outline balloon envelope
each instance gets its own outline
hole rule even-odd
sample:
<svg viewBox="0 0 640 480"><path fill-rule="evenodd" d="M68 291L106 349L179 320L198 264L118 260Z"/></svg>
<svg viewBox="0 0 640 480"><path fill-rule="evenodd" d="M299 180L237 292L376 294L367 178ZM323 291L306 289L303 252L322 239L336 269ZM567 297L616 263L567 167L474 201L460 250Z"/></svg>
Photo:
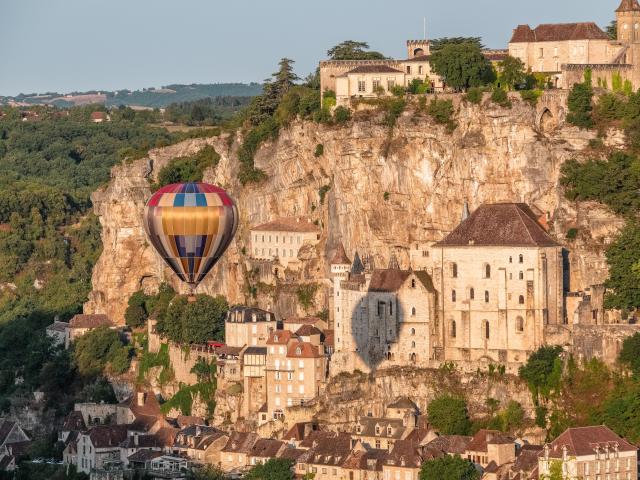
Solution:
<svg viewBox="0 0 640 480"><path fill-rule="evenodd" d="M187 283L193 288L198 285L218 261L229 245L235 234L238 224L238 211L231 197L221 188L205 183L181 183L164 186L153 194L145 206L144 217L144 225L150 242L169 266L181 280Z"/></svg>

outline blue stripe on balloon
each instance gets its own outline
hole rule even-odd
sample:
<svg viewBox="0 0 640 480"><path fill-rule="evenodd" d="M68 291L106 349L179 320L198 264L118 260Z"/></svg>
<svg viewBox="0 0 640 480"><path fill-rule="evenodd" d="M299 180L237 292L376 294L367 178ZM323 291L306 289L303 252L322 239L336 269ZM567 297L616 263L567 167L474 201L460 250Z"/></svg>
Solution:
<svg viewBox="0 0 640 480"><path fill-rule="evenodd" d="M196 206L201 207L206 207L207 205L206 197L205 194L199 193L197 194L196 195Z"/></svg>
<svg viewBox="0 0 640 480"><path fill-rule="evenodd" d="M184 205L185 198L185 194L181 193L177 194L176 193L173 206L176 207L183 207Z"/></svg>

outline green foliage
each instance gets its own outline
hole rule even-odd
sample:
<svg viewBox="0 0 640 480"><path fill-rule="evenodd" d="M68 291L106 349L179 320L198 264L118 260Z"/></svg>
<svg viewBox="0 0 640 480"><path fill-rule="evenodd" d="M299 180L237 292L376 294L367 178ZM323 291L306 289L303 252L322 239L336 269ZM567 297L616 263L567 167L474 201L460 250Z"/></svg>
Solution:
<svg viewBox="0 0 640 480"><path fill-rule="evenodd" d="M330 185L325 185L319 188L319 196L321 206L323 204L327 193L330 191L331 187Z"/></svg>
<svg viewBox="0 0 640 480"><path fill-rule="evenodd" d="M299 304L303 307L305 311L309 311L314 305L315 297L316 293L319 288L319 285L315 283L307 283L299 286L296 290L296 296Z"/></svg>
<svg viewBox="0 0 640 480"><path fill-rule="evenodd" d="M418 95L427 93L430 89L430 85L423 80L418 78L414 78L410 83L406 91L411 94L418 94Z"/></svg>
<svg viewBox="0 0 640 480"><path fill-rule="evenodd" d="M617 22L616 20L612 20L606 28L606 33L608 34L609 38L613 40L617 40Z"/></svg>
<svg viewBox="0 0 640 480"><path fill-rule="evenodd" d="M314 152L314 156L317 158L321 157L324 153L324 148L323 144L317 144Z"/></svg>
<svg viewBox="0 0 640 480"><path fill-rule="evenodd" d="M451 45L465 45L469 44L474 46L481 50L484 48L481 37L442 37L430 41L430 50L432 53L440 50L446 46Z"/></svg>
<svg viewBox="0 0 640 480"><path fill-rule="evenodd" d="M74 465L67 466L67 465L25 462L20 462L19 467L15 472L15 476L5 478L15 480L89 480L89 476L84 473L78 472Z"/></svg>
<svg viewBox="0 0 640 480"><path fill-rule="evenodd" d="M563 471L563 466L562 461L558 460L552 460L550 464L549 470L549 474L541 476L541 480L564 480L565 478Z"/></svg>
<svg viewBox="0 0 640 480"><path fill-rule="evenodd" d="M165 377L169 374L162 375L165 370L172 372L171 364L170 361L168 345L164 343L160 345L160 348L157 353L149 352L146 347L140 354L138 358L138 380L141 381L145 379L147 373L151 368L158 367L163 367L160 375Z"/></svg>
<svg viewBox="0 0 640 480"><path fill-rule="evenodd" d="M219 164L220 156L211 145L207 145L201 149L195 154L189 157L178 157L173 159L161 169L158 175L158 183L155 187L161 187L172 183L193 182L199 182L203 180L204 171L208 168L214 168Z"/></svg>
<svg viewBox="0 0 640 480"><path fill-rule="evenodd" d="M506 408L496 414L489 424L487 428L496 429L505 432L517 432L523 428L525 419L525 413L520 403L512 400L508 404Z"/></svg>
<svg viewBox="0 0 640 480"><path fill-rule="evenodd" d="M427 408L427 416L430 424L443 435L468 435L470 431L471 426L468 415L465 399L447 394L443 394L430 402Z"/></svg>
<svg viewBox="0 0 640 480"><path fill-rule="evenodd" d="M640 207L640 198L637 194L637 187L640 183L640 162L637 157L619 151L611 154L607 160L592 159L582 163L572 159L563 164L561 172L561 183L565 188L565 195L568 199L581 201L594 200L606 205L615 213L626 216L634 214Z"/></svg>
<svg viewBox="0 0 640 480"><path fill-rule="evenodd" d="M598 102L595 108L595 115L598 120L610 121L621 120L624 118L626 111L626 102L619 95L612 93L607 93L599 97Z"/></svg>
<svg viewBox="0 0 640 480"><path fill-rule="evenodd" d="M431 60L431 64L435 72L443 78L447 85L459 91L492 83L495 78L495 73L491 64L486 58L477 44L468 42L466 43L448 43L434 51L432 49Z"/></svg>
<svg viewBox="0 0 640 480"><path fill-rule="evenodd" d="M146 303L149 297L141 290L140 290L133 293L129 299L127 308L125 312L125 318L126 324L132 328L139 328L144 326L148 317L148 313L146 310Z"/></svg>
<svg viewBox="0 0 640 480"><path fill-rule="evenodd" d="M517 87L525 82L526 73L524 64L520 59L508 55L505 59L500 62L498 67L499 71L499 81L501 85L506 87L510 90Z"/></svg>
<svg viewBox="0 0 640 480"><path fill-rule="evenodd" d="M574 228L570 228L567 232L566 237L567 240L571 241L576 239L578 234L578 229Z"/></svg>
<svg viewBox="0 0 640 480"><path fill-rule="evenodd" d="M546 406L539 405L535 407L535 424L540 427L542 428L546 427L548 410Z"/></svg>
<svg viewBox="0 0 640 480"><path fill-rule="evenodd" d="M440 480L444 479L457 480L479 480L481 476L479 471L475 467L469 460L463 459L458 455L453 456L449 455L444 455L443 457L425 461L422 465L419 474L419 480Z"/></svg>
<svg viewBox="0 0 640 480"><path fill-rule="evenodd" d="M251 468L244 478L247 480L294 480L293 467L293 461L286 459L271 458L263 464L258 464Z"/></svg>
<svg viewBox="0 0 640 480"><path fill-rule="evenodd" d="M95 377L104 372L107 368L114 373L121 374L127 371L129 367L131 351L130 347L124 345L117 331L105 327L101 327L88 332L79 338L74 342L73 355L74 361L80 374L86 377Z"/></svg>
<svg viewBox="0 0 640 480"><path fill-rule="evenodd" d="M347 40L333 47L327 51L328 57L332 60L378 60L387 58L382 54L375 51L370 51L368 43L356 41Z"/></svg>
<svg viewBox="0 0 640 480"><path fill-rule="evenodd" d="M351 119L351 111L347 108L343 106L338 106L334 112L334 122L339 125L341 125L347 122Z"/></svg>
<svg viewBox="0 0 640 480"><path fill-rule="evenodd" d="M386 100L384 103L386 113L384 119L384 124L391 128L395 126L397 120L404 110L406 106L406 101L402 98L399 97Z"/></svg>
<svg viewBox="0 0 640 480"><path fill-rule="evenodd" d="M520 93L522 100L528 103L532 106L536 106L539 98L541 96L542 92L539 90L521 90Z"/></svg>
<svg viewBox="0 0 640 480"><path fill-rule="evenodd" d="M640 333L637 333L632 336L626 338L623 343L618 359L620 363L626 366L632 371L634 375L639 376L640 374Z"/></svg>
<svg viewBox="0 0 640 480"><path fill-rule="evenodd" d="M520 367L519 372L520 378L526 381L537 405L540 397L548 399L552 392L559 388L562 369L560 354L563 348L559 346L543 346L532 354L528 359L526 364Z"/></svg>
<svg viewBox="0 0 640 480"><path fill-rule="evenodd" d="M166 415L174 409L180 411L182 415L189 416L192 412L193 402L198 398L206 404L207 408L207 415L210 419L214 413L216 404L214 399L217 386L215 379L213 381L194 384L189 386L181 384L179 389L173 397L161 405L161 411Z"/></svg>
<svg viewBox="0 0 640 480"><path fill-rule="evenodd" d="M581 128L590 128L593 126L592 111L593 109L592 104L593 90L590 82L585 81L585 82L575 84L569 94L568 101L569 112L567 116L567 121Z"/></svg>
<svg viewBox="0 0 640 480"><path fill-rule="evenodd" d="M217 96L219 97L208 98L169 104L165 110L164 117L167 121L194 126L206 126L217 125L224 121L229 119L250 103L252 96L246 96L236 97L232 96Z"/></svg>
<svg viewBox="0 0 640 480"><path fill-rule="evenodd" d="M620 72L614 72L612 75L612 88L613 92L618 93L622 93L623 89L623 81Z"/></svg>
<svg viewBox="0 0 640 480"><path fill-rule="evenodd" d="M157 332L170 340L180 344L205 343L211 340L224 341L224 321L228 307L226 299L222 296L211 297L206 295L197 295L195 302L189 302L186 296L177 296L170 303L163 317L158 317L156 328Z"/></svg>
<svg viewBox="0 0 640 480"><path fill-rule="evenodd" d="M638 254L640 250L640 224L634 220L629 220L615 242L608 246L605 252L609 269L609 277L604 284L610 290L605 297L605 308L640 308L640 258Z"/></svg>
<svg viewBox="0 0 640 480"><path fill-rule="evenodd" d="M491 97L491 101L496 104L502 107L507 108L511 108L512 104L510 100L506 91L501 88L496 87L493 91Z"/></svg>
<svg viewBox="0 0 640 480"><path fill-rule="evenodd" d="M482 101L483 97L483 89L478 87L473 87L468 90L465 96L465 100L473 104L479 105Z"/></svg>
<svg viewBox="0 0 640 480"><path fill-rule="evenodd" d="M208 362L205 358L199 358L192 368L190 372L195 374L197 378L199 383L211 383L215 381L216 375L216 365L215 361Z"/></svg>
<svg viewBox="0 0 640 480"><path fill-rule="evenodd" d="M193 480L225 480L228 478L225 474L221 469L216 466L210 465L204 465L200 467L193 470L192 477L188 477Z"/></svg>
<svg viewBox="0 0 640 480"><path fill-rule="evenodd" d="M632 442L636 443L640 441L640 385L636 380L631 381L620 382L618 386L614 389L603 404L595 421L606 425L620 435Z"/></svg>
<svg viewBox="0 0 640 480"><path fill-rule="evenodd" d="M457 124L453 118L455 112L452 100L441 100L435 97L428 105L426 110L428 115L430 115L438 124L445 125L450 133L457 128Z"/></svg>

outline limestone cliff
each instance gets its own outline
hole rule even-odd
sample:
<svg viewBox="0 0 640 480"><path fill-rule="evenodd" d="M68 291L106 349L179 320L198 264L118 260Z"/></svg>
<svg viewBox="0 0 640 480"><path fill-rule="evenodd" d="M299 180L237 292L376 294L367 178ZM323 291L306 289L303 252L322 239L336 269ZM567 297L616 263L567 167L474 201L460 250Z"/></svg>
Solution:
<svg viewBox="0 0 640 480"><path fill-rule="evenodd" d="M395 253L402 267L409 267L409 250L440 239L459 223L465 199L472 209L485 202L524 201L549 214L551 233L563 243L568 228L578 227L580 236L569 245L572 291L603 282L607 272L602 253L603 247L614 235L622 223L597 205L579 205L565 200L558 182L561 163L571 157L584 155L593 134L564 125L540 131L540 111L515 98L513 109L500 108L486 101L482 106L468 105L456 98L458 127L452 135L414 108L408 108L391 131L381 123L381 114L370 111L356 112L353 121L339 128L295 121L276 141L262 146L255 159L256 165L267 173L267 180L259 185L241 186L237 180L237 140L223 137L185 141L178 145L150 151L149 158L114 167L111 182L91 197L103 228L104 251L93 273L93 291L84 309L88 312L104 312L121 323L129 294L140 288L152 290L163 280L185 291L147 243L141 221L144 202L150 196L149 182L172 157L193 153L206 144L213 145L222 157L218 167L205 173L205 180L226 188L237 201L242 219L236 238L223 259L199 288L200 292L225 294L231 303L254 302L283 314L293 314L297 308L290 287L280 285L282 294L275 303L273 295L259 292L255 298L248 295L251 278L243 252L249 253L249 226L280 216L307 215L324 229L316 258L305 262L305 268L291 282L313 280L326 284L328 269L324 258L341 240L350 256L355 249L373 254L378 266L386 265L391 253ZM321 204L319 189L327 185L331 188ZM313 155L318 143L324 146L324 154L318 158ZM317 297L318 311L326 304L326 295ZM608 142L620 141L613 135Z"/></svg>

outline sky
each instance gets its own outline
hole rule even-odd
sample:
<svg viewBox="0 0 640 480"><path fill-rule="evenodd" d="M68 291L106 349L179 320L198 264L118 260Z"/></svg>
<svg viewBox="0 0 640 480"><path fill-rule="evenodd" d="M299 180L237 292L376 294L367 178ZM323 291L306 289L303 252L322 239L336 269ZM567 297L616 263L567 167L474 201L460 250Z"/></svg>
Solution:
<svg viewBox="0 0 640 480"><path fill-rule="evenodd" d="M402 2L390 0L92 0L0 0L0 95L53 91L62 93L94 89L98 90L135 89L179 83L260 82L274 72L281 57L294 58L297 73L302 76L312 72L331 46L348 39L368 42L372 48L392 57L405 58L405 40L423 38L423 17L427 18L427 35L430 39L445 36L481 36L488 48L506 48L513 28L522 22L531 24L594 21L604 28L612 19L620 0L415 0Z"/></svg>

